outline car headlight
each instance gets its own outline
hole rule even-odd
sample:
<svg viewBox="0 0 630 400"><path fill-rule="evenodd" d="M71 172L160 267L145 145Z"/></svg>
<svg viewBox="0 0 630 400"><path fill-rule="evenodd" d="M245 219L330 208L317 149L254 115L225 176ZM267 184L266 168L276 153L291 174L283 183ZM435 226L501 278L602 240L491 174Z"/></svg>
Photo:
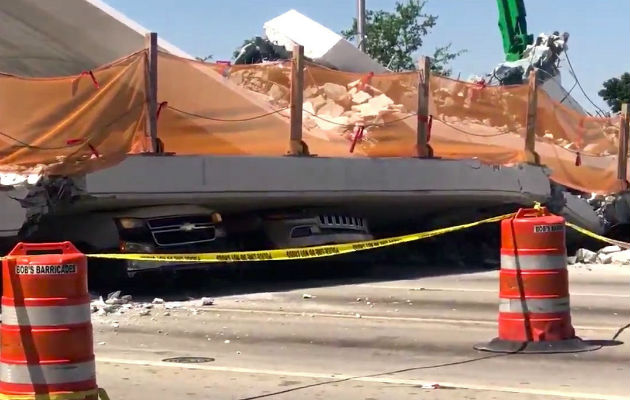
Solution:
<svg viewBox="0 0 630 400"><path fill-rule="evenodd" d="M143 228L144 226L144 222L142 219L136 218L120 218L118 221L122 228L127 229Z"/></svg>

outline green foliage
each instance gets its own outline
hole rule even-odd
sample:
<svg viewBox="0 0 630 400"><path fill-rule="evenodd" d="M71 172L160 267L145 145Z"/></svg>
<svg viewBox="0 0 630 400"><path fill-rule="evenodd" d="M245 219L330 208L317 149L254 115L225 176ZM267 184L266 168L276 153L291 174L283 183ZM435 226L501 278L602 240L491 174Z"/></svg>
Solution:
<svg viewBox="0 0 630 400"><path fill-rule="evenodd" d="M606 102L613 112L620 112L622 103L630 103L630 73L623 73L620 78L611 78L603 83L603 89L598 92L599 96Z"/></svg>
<svg viewBox="0 0 630 400"><path fill-rule="evenodd" d="M415 0L408 0L404 2L397 1L394 13L381 10L366 10L366 52L373 58L394 71L412 70L416 69L416 62L415 53L423 46L423 37L427 35L436 24L437 16L422 12L427 1ZM447 75L451 72L448 68L448 63L466 51L451 52L451 43L445 46L437 48L433 54L432 69L436 72ZM348 40L355 38L358 32L356 17L351 28L340 33Z"/></svg>

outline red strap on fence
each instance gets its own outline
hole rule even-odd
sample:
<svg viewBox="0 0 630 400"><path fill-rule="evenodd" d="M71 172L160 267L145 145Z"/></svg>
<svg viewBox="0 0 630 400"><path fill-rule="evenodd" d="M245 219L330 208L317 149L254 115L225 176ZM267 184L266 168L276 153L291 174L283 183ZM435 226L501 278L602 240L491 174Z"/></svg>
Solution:
<svg viewBox="0 0 630 400"><path fill-rule="evenodd" d="M374 72L370 71L368 74L360 78L359 90L363 90L366 86L371 84L372 77L374 76Z"/></svg>
<svg viewBox="0 0 630 400"><path fill-rule="evenodd" d="M165 108L168 104L167 100L159 103L156 113L156 120L159 119L160 114L163 108L164 106Z"/></svg>
<svg viewBox="0 0 630 400"><path fill-rule="evenodd" d="M80 75L80 77L87 75L89 75L95 88L98 89L100 87L98 82L95 77L95 76L91 70L86 70L88 71L82 71Z"/></svg>
<svg viewBox="0 0 630 400"><path fill-rule="evenodd" d="M87 146L89 147L91 151L93 156L97 158L100 158L101 156L97 149L91 143L87 142ZM80 138L81 139L68 139L65 143L69 146L80 144L84 142L84 139Z"/></svg>
<svg viewBox="0 0 630 400"><path fill-rule="evenodd" d="M427 126L427 143L430 141L431 137L431 133L433 117L432 115L425 116L421 115L418 115L418 119L422 122L424 122Z"/></svg>
<svg viewBox="0 0 630 400"><path fill-rule="evenodd" d="M364 127L365 126L359 125L355 127L354 137L349 151L351 154L354 151L356 144L359 140L363 138L364 131Z"/></svg>

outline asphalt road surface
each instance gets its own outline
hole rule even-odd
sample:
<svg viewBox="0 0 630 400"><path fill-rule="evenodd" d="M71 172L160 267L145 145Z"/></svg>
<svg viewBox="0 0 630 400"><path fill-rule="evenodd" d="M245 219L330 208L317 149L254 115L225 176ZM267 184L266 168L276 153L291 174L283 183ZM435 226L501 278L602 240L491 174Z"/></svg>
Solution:
<svg viewBox="0 0 630 400"><path fill-rule="evenodd" d="M141 308L130 310L121 315L94 316L98 381L113 400L138 399L386 399L627 399L630 395L630 329L619 332L630 320L630 267L593 266L570 269L573 326L583 339L601 341L603 348L593 352L570 354L531 355L518 354L500 355L475 351L472 346L496 337L498 271L392 279L362 277L357 279L311 280L252 288L243 282L236 295L214 296L214 306L195 306L193 302L153 306L143 317ZM203 363L162 361L174 357L208 357ZM143 293L150 302L154 293Z"/></svg>

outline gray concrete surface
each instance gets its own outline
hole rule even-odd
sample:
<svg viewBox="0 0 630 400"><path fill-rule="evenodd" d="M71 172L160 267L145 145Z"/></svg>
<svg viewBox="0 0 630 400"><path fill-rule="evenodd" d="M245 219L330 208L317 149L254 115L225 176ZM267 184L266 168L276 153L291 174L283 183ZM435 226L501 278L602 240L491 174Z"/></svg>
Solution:
<svg viewBox="0 0 630 400"><path fill-rule="evenodd" d="M0 1L0 72L29 76L57 76L78 74L85 70L106 64L144 48L144 35L148 30L109 6L100 0L65 0L51 1L29 0ZM158 44L161 50L183 57L192 57L171 44L159 38Z"/></svg>
<svg viewBox="0 0 630 400"><path fill-rule="evenodd" d="M94 316L95 338L99 381L113 399L259 399L402 399L411 398L434 399L626 399L630 394L627 377L630 372L629 331L623 331L616 339L625 343L612 346L611 340L618 330L630 322L629 292L630 270L626 267L594 266L571 268L572 315L578 335L588 340L601 340L607 346L595 352L559 355L496 355L474 351L471 345L489 340L496 335L497 299L497 273L488 272L396 280L341 282L301 282L298 289L263 292L216 297L214 306L199 307L185 302L182 307L165 310L164 305L155 305L148 316L140 316L135 309L120 315ZM202 356L215 358L212 362L197 364L164 363L163 359L177 356Z"/></svg>

